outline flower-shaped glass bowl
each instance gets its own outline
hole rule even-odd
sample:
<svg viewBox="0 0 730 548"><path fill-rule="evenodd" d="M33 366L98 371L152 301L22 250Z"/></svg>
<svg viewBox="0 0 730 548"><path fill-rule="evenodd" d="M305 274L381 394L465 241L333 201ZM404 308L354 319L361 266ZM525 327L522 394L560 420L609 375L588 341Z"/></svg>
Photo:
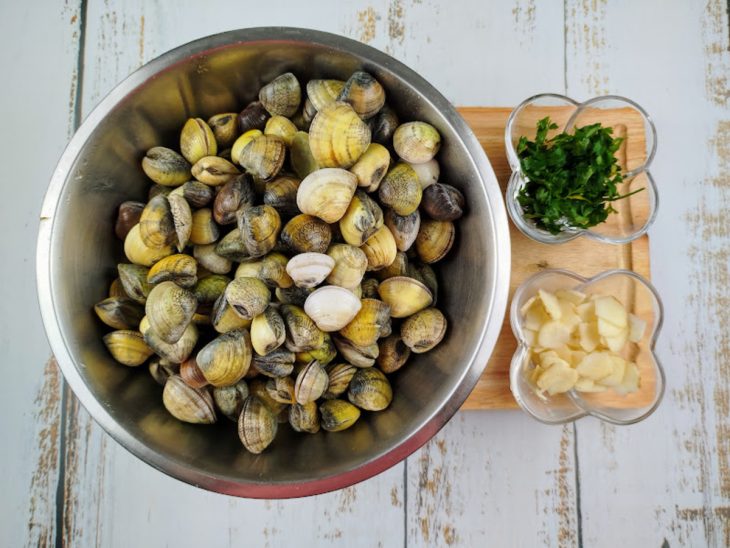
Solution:
<svg viewBox="0 0 730 548"><path fill-rule="evenodd" d="M523 283L515 292L510 309L511 326L519 345L512 359L510 371L510 388L517 402L522 409L539 421L550 424L562 424L590 415L610 423L624 425L636 423L648 417L658 406L663 396L665 387L665 373L654 351L663 316L660 298L651 284L636 273L626 270L610 270L588 279L566 270L546 269L534 275ZM585 393L574 390L552 396L540 394L529 380L530 372L534 367L524 333L523 320L520 310L527 300L536 295L539 289L554 291L561 289L576 289L588 295L598 294L615 296L631 313L646 321L646 328L642 339L636 343L628 342L620 354L627 360L636 363L640 373L640 386L638 391L623 396L611 390L598 393Z"/></svg>
<svg viewBox="0 0 730 548"><path fill-rule="evenodd" d="M649 169L656 150L656 130L651 119L641 106L628 99L616 96L601 96L580 104L568 97L557 94L540 94L527 99L512 111L506 124L505 141L507 156L512 172L506 193L506 205L511 218L520 231L529 237L543 243L562 243L583 235L606 243L621 244L629 242L643 235L654 221L658 204L657 189ZM621 195L643 188L640 192L613 202L612 206L617 212L609 215L606 221L588 230L566 226L559 234L553 234L536 226L535 222L526 218L517 198L526 181L516 150L517 143L522 135L534 141L538 121L547 116L559 126L551 131L549 137L564 131L570 133L573 129L600 122L603 126L612 128L614 137L624 138L616 156L625 178L617 189Z"/></svg>

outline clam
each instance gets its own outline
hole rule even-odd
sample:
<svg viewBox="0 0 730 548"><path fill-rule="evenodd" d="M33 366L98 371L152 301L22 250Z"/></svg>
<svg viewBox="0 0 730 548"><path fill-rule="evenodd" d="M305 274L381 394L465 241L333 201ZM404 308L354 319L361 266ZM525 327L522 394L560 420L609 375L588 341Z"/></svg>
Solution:
<svg viewBox="0 0 730 548"><path fill-rule="evenodd" d="M375 299L362 299L361 303L361 307L358 312L350 322L339 330L339 334L347 339L355 345L359 347L368 347L375 344L380 335L381 330L384 325L390 322L390 307L382 301Z"/></svg>
<svg viewBox="0 0 730 548"><path fill-rule="evenodd" d="M337 355L337 351L329 333L324 333L323 341L321 345L311 350L296 353L295 360L297 364L306 364L313 360L318 361L323 367L330 363Z"/></svg>
<svg viewBox="0 0 730 548"><path fill-rule="evenodd" d="M183 197L189 203L190 207L197 208L205 207L207 205L213 200L214 194L213 188L199 181L191 180L178 187L167 196L178 195Z"/></svg>
<svg viewBox="0 0 730 548"><path fill-rule="evenodd" d="M423 163L408 163L416 172L424 192L430 185L437 183L440 175L440 168L436 159L432 159Z"/></svg>
<svg viewBox="0 0 730 548"><path fill-rule="evenodd" d="M254 317L250 328L251 334L251 342L254 349L257 354L264 356L281 346L285 340L285 326L283 320L275 308L269 306L264 312Z"/></svg>
<svg viewBox="0 0 730 548"><path fill-rule="evenodd" d="M386 226L382 226L360 247L365 253L368 259L368 270L372 271L381 269L392 264L396 257L398 251L392 234Z"/></svg>
<svg viewBox="0 0 730 548"><path fill-rule="evenodd" d="M382 281L378 289L381 299L390 306L390 315L395 318L405 318L431 305L433 301L433 297L431 291L421 282L406 276L397 276Z"/></svg>
<svg viewBox="0 0 730 548"><path fill-rule="evenodd" d="M371 278L367 279L364 279L360 286L361 294L361 298L373 298L377 299L380 298L378 291L379 284L378 280Z"/></svg>
<svg viewBox="0 0 730 548"><path fill-rule="evenodd" d="M157 195L149 201L142 211L138 225L139 229L139 235L144 245L150 248L163 248L175 242L176 233L172 215L167 197L162 195ZM128 234L128 238L133 229L133 227Z"/></svg>
<svg viewBox="0 0 730 548"><path fill-rule="evenodd" d="M193 293L177 285L171 281L164 281L152 288L145 304L145 312L151 327L160 338L166 343L173 344L179 340L186 328L190 323L197 306L197 301Z"/></svg>
<svg viewBox="0 0 730 548"><path fill-rule="evenodd" d="M198 331L196 325L191 322L187 327L178 341L172 344L166 342L151 328L143 329L144 320L140 324L140 330L144 335L144 340L160 357L165 359L172 363L179 364L186 360L192 352L198 340Z"/></svg>
<svg viewBox="0 0 730 548"><path fill-rule="evenodd" d="M237 213L240 209L253 206L255 202L255 196L252 178L247 174L240 174L227 182L220 189L215 198L213 206L213 216L216 222L221 225L226 225L235 223L237 219Z"/></svg>
<svg viewBox="0 0 730 548"><path fill-rule="evenodd" d="M140 321L138 328L139 332L144 336L150 329L149 321L146 316L143 316L141 320Z"/></svg>
<svg viewBox="0 0 730 548"><path fill-rule="evenodd" d="M148 194L148 201L158 195L168 196L172 191L173 189L170 187L157 184L153 184L149 189Z"/></svg>
<svg viewBox="0 0 730 548"><path fill-rule="evenodd" d="M295 403L294 394L294 380L288 376L271 378L267 381L265 386L270 398L280 403L287 404L287 405Z"/></svg>
<svg viewBox="0 0 730 548"><path fill-rule="evenodd" d="M205 121L199 118L189 118L183 127L180 137L180 148L182 155L190 164L195 164L197 161L206 156L216 156L218 148L214 133Z"/></svg>
<svg viewBox="0 0 730 548"><path fill-rule="evenodd" d="M218 156L205 156L196 162L192 167L191 171L193 176L199 181L212 186L219 186L224 184L236 177L240 173L236 167L229 161Z"/></svg>
<svg viewBox="0 0 730 548"><path fill-rule="evenodd" d="M292 304L301 307L303 307L305 301L308 296L313 290L313 288L305 288L292 285L291 287L285 288L277 288L275 292L278 301L283 304Z"/></svg>
<svg viewBox="0 0 730 548"><path fill-rule="evenodd" d="M317 433L320 429L320 424L318 411L316 402L310 402L303 405L295 402L288 410L288 419L291 426L296 432Z"/></svg>
<svg viewBox="0 0 730 548"><path fill-rule="evenodd" d="M193 255L200 265L215 274L226 274L231 270L232 264L230 260L219 255L216 251L217 244L212 243L210 244L193 246Z"/></svg>
<svg viewBox="0 0 730 548"><path fill-rule="evenodd" d="M300 213L297 203L297 192L301 181L297 178L286 176L280 176L275 179L266 183L263 199L264 203L274 208L281 213L287 215L295 215Z"/></svg>
<svg viewBox="0 0 730 548"><path fill-rule="evenodd" d="M325 253L329 247L332 237L332 231L329 225L325 222L310 215L302 214L294 217L285 225L281 233L281 239L283 243L293 250L300 253L310 252Z"/></svg>
<svg viewBox="0 0 730 548"><path fill-rule="evenodd" d="M179 374L183 381L189 386L193 388L202 388L209 384L207 380L198 366L195 358L189 357L179 366Z"/></svg>
<svg viewBox="0 0 730 548"><path fill-rule="evenodd" d="M163 403L168 412L180 421L195 424L211 424L216 422L216 415L211 395L206 389L197 389L189 386L177 375L173 375L166 381L163 391Z"/></svg>
<svg viewBox="0 0 730 548"><path fill-rule="evenodd" d="M344 359L352 365L361 368L371 367L375 364L375 360L379 354L379 349L377 344L373 344L368 346L359 346L355 344L348 339L340 335L332 335L333 340L336 347Z"/></svg>
<svg viewBox="0 0 730 548"><path fill-rule="evenodd" d="M304 105L300 114L300 119L292 119L300 130L307 131L317 111L312 102L307 98L304 103Z"/></svg>
<svg viewBox="0 0 730 548"><path fill-rule="evenodd" d="M411 214L417 210L422 198L422 190L420 182L414 169L408 164L402 162L397 164L387 172L379 188L378 193L381 203L390 207L396 213L402 216L406 216Z"/></svg>
<svg viewBox="0 0 730 548"><path fill-rule="evenodd" d="M350 290L334 285L330 285L318 289L309 295L304 305L305 312L315 323L319 329L326 332L337 331L349 324L361 309L361 302Z"/></svg>
<svg viewBox="0 0 730 548"><path fill-rule="evenodd" d="M392 387L384 374L376 368L369 368L357 371L351 380L348 391L348 398L353 404L362 409L370 411L382 411L390 405L393 397Z"/></svg>
<svg viewBox="0 0 730 548"><path fill-rule="evenodd" d="M203 347L198 353L196 357L197 364L208 383L214 386L230 386L242 379L249 369L253 354L249 332L245 329L236 329L220 335Z"/></svg>
<svg viewBox="0 0 730 548"><path fill-rule="evenodd" d="M227 234L216 244L214 249L216 254L231 261L242 261L250 259L250 256L242 238L240 229L236 228Z"/></svg>
<svg viewBox="0 0 730 548"><path fill-rule="evenodd" d="M119 205L117 219L115 225L115 233L120 240L124 241L131 228L139 222L145 204L141 202L130 201L126 201Z"/></svg>
<svg viewBox="0 0 730 548"><path fill-rule="evenodd" d="M224 292L230 279L225 276L217 274L211 274L200 278L192 289L193 294L195 295L196 299L199 304L213 304Z"/></svg>
<svg viewBox="0 0 730 548"><path fill-rule="evenodd" d="M268 113L274 116L292 117L297 111L301 102L301 90L300 85L297 79L292 73L288 72L279 76L262 88L259 93L259 100Z"/></svg>
<svg viewBox="0 0 730 548"><path fill-rule="evenodd" d="M455 239L455 228L453 223L449 221L439 221L427 219L422 221L420 229L415 243L418 254L422 261L429 264L434 263L442 259L450 251Z"/></svg>
<svg viewBox="0 0 730 548"><path fill-rule="evenodd" d="M377 279L381 281L394 277L403 276L407 276L409 265L407 256L405 252L398 251L395 260L388 266L378 271L374 274Z"/></svg>
<svg viewBox="0 0 730 548"><path fill-rule="evenodd" d="M266 376L275 378L289 376L292 372L294 367L295 357L294 353L286 349L280 347L270 352L264 356L257 354L254 355L252 364L255 369Z"/></svg>
<svg viewBox="0 0 730 548"><path fill-rule="evenodd" d="M383 214L382 210L376 201L371 198L362 190L355 191L355 193L344 215L340 220L339 225L340 231L344 240L349 244L355 246L361 246L383 226Z"/></svg>
<svg viewBox="0 0 730 548"><path fill-rule="evenodd" d="M453 221L459 218L463 215L464 201L464 196L459 190L450 185L439 183L428 186L423 194L422 205L423 210L434 220L443 221Z"/></svg>
<svg viewBox="0 0 730 548"><path fill-rule="evenodd" d="M438 281L435 273L432 267L427 264L422 264L409 264L408 272L408 276L419 281L425 285L433 295L433 304L437 303L438 285Z"/></svg>
<svg viewBox="0 0 730 548"><path fill-rule="evenodd" d="M346 82L337 100L349 103L357 114L364 120L371 118L379 112L385 103L385 91L378 81L374 77L368 73L363 71L355 71Z"/></svg>
<svg viewBox="0 0 730 548"><path fill-rule="evenodd" d="M303 179L311 173L319 169L320 167L314 158L311 151L309 143L309 134L303 131L299 131L293 136L290 148L290 162L292 168L299 178Z"/></svg>
<svg viewBox="0 0 730 548"><path fill-rule="evenodd" d="M399 215L391 209L387 209L384 216L384 222L391 232L395 240L397 249L402 252L408 251L416 240L421 224L421 218L418 209L406 216Z"/></svg>
<svg viewBox="0 0 730 548"><path fill-rule="evenodd" d="M325 430L331 432L338 432L346 429L350 427L357 421L360 416L360 411L357 407L346 401L338 399L331 399L325 401L319 405L321 427Z"/></svg>
<svg viewBox="0 0 730 548"><path fill-rule="evenodd" d="M214 329L219 333L225 333L237 329L246 328L250 327L252 320L243 318L236 312L233 309L226 299L224 292L214 303L211 315L211 323Z"/></svg>
<svg viewBox="0 0 730 548"><path fill-rule="evenodd" d="M312 79L307 83L306 88L307 96L315 113L327 105L334 103L345 85L345 81L330 79Z"/></svg>
<svg viewBox="0 0 730 548"><path fill-rule="evenodd" d="M267 307L270 301L270 292L267 286L260 280L256 278L241 277L233 279L228 285L224 294L226 300L237 314L241 317L247 320L251 320L256 316L262 313Z"/></svg>
<svg viewBox="0 0 730 548"><path fill-rule="evenodd" d="M344 244L332 244L326 254L334 260L334 266L326 279L328 283L349 289L354 289L360 284L367 269L368 263L367 257L361 249L352 245Z"/></svg>
<svg viewBox="0 0 730 548"><path fill-rule="evenodd" d="M249 381L249 387L250 395L259 399L272 414L276 417L286 408L286 405L274 399L270 396L266 386L268 381L268 380L260 378L254 378Z"/></svg>
<svg viewBox="0 0 730 548"><path fill-rule="evenodd" d="M189 204L184 195L171 192L167 198L171 213L175 232L174 244L180 253L184 250L188 243L192 232L193 224L193 218L192 211Z"/></svg>
<svg viewBox="0 0 730 548"><path fill-rule="evenodd" d="M357 177L352 173L343 169L335 168L324 168L310 174L302 180L297 192L297 206L303 213L315 216L328 223L334 223L341 219L348 207L357 187Z"/></svg>
<svg viewBox="0 0 730 548"><path fill-rule="evenodd" d="M270 135L261 135L252 140L242 149L238 158L238 163L250 174L262 180L267 180L272 178L278 174L283 165L286 153L286 146L283 140L278 137Z"/></svg>
<svg viewBox="0 0 730 548"><path fill-rule="evenodd" d="M202 208L192 213L192 229L190 235L190 243L197 245L203 245L215 242L219 237L220 231L212 216L212 210L208 208Z"/></svg>
<svg viewBox="0 0 730 548"><path fill-rule="evenodd" d="M322 253L314 253L310 252L296 255L289 260L286 267L286 271L293 281L296 286L308 288L315 287L324 281L334 268L335 262L333 258Z"/></svg>
<svg viewBox="0 0 730 548"><path fill-rule="evenodd" d="M390 164L390 152L383 145L376 143L371 143L360 158L349 170L357 176L359 186L370 192L377 191L383 178L387 172Z"/></svg>
<svg viewBox="0 0 730 548"><path fill-rule="evenodd" d="M263 135L263 131L256 129L252 129L241 134L236 140L231 149L231 161L235 164L240 164L240 157L243 150L248 144L256 138Z"/></svg>
<svg viewBox="0 0 730 548"><path fill-rule="evenodd" d="M238 115L235 113L221 113L213 116L206 122L213 132L218 146L223 149L232 145L239 133L238 120Z"/></svg>
<svg viewBox="0 0 730 548"><path fill-rule="evenodd" d="M185 254L175 254L164 258L153 265L150 269L147 276L149 283L156 284L166 281L171 281L183 288L189 288L195 285L197 281L197 261L192 257Z"/></svg>
<svg viewBox="0 0 730 548"><path fill-rule="evenodd" d="M158 358L150 360L148 368L149 372L152 377L159 385L164 386L168 378L179 373L179 365L171 363L161 358Z"/></svg>
<svg viewBox="0 0 730 548"><path fill-rule="evenodd" d="M345 393L349 386L351 379L358 370L358 368L348 363L338 363L326 368L329 380L328 387L322 397L326 399L333 399Z"/></svg>
<svg viewBox="0 0 730 548"><path fill-rule="evenodd" d="M241 380L232 386L218 387L214 387L212 393L214 402L221 413L231 420L237 421L242 411L244 400L248 397L249 393L248 385L245 380Z"/></svg>
<svg viewBox="0 0 730 548"><path fill-rule="evenodd" d="M295 124L283 116L276 115L269 118L265 126L264 134L279 137L287 146L291 146L294 136L298 130Z"/></svg>
<svg viewBox="0 0 730 548"><path fill-rule="evenodd" d="M426 308L406 319L401 326L400 332L403 342L415 353L423 353L428 351L435 347L444 337L447 327L447 321L443 314L436 308Z"/></svg>
<svg viewBox="0 0 730 548"><path fill-rule="evenodd" d="M379 368L386 374L393 373L402 367L406 362L410 356L411 351L404 343L399 335L391 335L379 341L379 355L376 362Z"/></svg>
<svg viewBox="0 0 730 548"><path fill-rule="evenodd" d="M140 304L144 304L153 286L147 280L149 269L140 265L132 264L119 264L118 267L119 278L125 294L134 301Z"/></svg>
<svg viewBox="0 0 730 548"><path fill-rule="evenodd" d="M241 112L238 116L238 127L240 132L243 133L253 129L262 131L265 127L266 121L270 116L260 101L255 101L248 104Z"/></svg>
<svg viewBox="0 0 730 548"><path fill-rule="evenodd" d="M315 401L320 398L327 388L329 380L327 373L321 365L314 359L302 369L297 376L294 391L296 402L300 404L305 404Z"/></svg>
<svg viewBox="0 0 730 548"><path fill-rule="evenodd" d="M440 147L441 136L433 126L424 122L415 121L402 124L396 129L393 135L393 145L398 156L406 162L418 164L426 162L434 158Z"/></svg>
<svg viewBox="0 0 730 548"><path fill-rule="evenodd" d="M165 186L177 186L181 185L190 179L191 174L190 165L186 159L175 151L168 148L158 146L148 150L145 156L142 160L142 168L146 175L157 184Z"/></svg>
<svg viewBox="0 0 730 548"><path fill-rule="evenodd" d="M277 241L281 228L281 219L276 209L268 205L261 205L244 209L239 217L239 226L243 242L248 252L251 257L260 257L265 255L273 249Z"/></svg>
<svg viewBox="0 0 730 548"><path fill-rule="evenodd" d="M287 288L293 286L293 281L287 272L286 268L288 261L287 257L280 253L276 252L272 252L258 260L241 263L235 273L235 277L253 277L261 279L268 287Z"/></svg>
<svg viewBox="0 0 730 548"><path fill-rule="evenodd" d="M142 364L153 354L153 350L146 344L142 334L138 331L124 329L111 332L107 334L103 337L103 341L113 358L118 362L126 366L135 367Z"/></svg>
<svg viewBox="0 0 730 548"><path fill-rule="evenodd" d="M286 327L286 337L285 344L288 349L293 352L301 352L315 349L321 346L324 340L324 334L301 308L295 305L288 304L280 305L280 312L284 320Z"/></svg>
<svg viewBox="0 0 730 548"><path fill-rule="evenodd" d="M257 397L250 396L245 399L238 422L238 432L241 442L248 451L255 454L259 454L269 446L274 439L276 435L278 425L275 416Z"/></svg>
<svg viewBox="0 0 730 548"><path fill-rule="evenodd" d="M370 143L370 130L348 103L336 102L324 106L313 119L309 133L309 141L312 155L319 166L324 168L329 167L349 168L355 163L365 151Z"/></svg>
<svg viewBox="0 0 730 548"><path fill-rule="evenodd" d="M120 297L131 298L125 291L120 278L118 277L111 282L108 293L108 297ZM130 265L135 267L138 265ZM144 268L143 266L139 268Z"/></svg>
<svg viewBox="0 0 730 548"><path fill-rule="evenodd" d="M122 330L129 330L137 328L144 314L144 308L139 304L133 300L127 297L110 297L98 303L94 306L94 310L103 323L115 329Z"/></svg>
<svg viewBox="0 0 730 548"><path fill-rule="evenodd" d="M390 146L392 139L394 133L399 124L399 120L394 110L385 104L378 114L369 120L369 124L372 132L372 141L385 146Z"/></svg>

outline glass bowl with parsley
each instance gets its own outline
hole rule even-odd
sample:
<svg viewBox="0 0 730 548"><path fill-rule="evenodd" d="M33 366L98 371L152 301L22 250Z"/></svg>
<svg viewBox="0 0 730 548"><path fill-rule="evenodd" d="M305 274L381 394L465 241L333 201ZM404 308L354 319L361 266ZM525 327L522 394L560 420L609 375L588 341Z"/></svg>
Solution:
<svg viewBox="0 0 730 548"><path fill-rule="evenodd" d="M656 186L649 170L656 148L656 131L651 119L641 106L628 99L616 96L602 96L580 103L560 94L542 94L527 99L512 112L507 121L505 137L507 156L512 172L506 193L506 205L513 222L524 235L543 243L562 243L583 235L606 243L621 244L629 242L645 234L656 216L657 202Z"/></svg>

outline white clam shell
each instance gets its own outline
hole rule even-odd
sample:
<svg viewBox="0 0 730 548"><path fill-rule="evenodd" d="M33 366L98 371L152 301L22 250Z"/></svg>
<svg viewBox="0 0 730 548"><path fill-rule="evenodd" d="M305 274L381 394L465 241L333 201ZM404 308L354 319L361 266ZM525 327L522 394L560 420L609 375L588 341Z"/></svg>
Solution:
<svg viewBox="0 0 730 548"><path fill-rule="evenodd" d="M286 267L286 271L298 287L310 288L319 285L331 272L335 265L334 259L325 254L321 253L308 252L296 255L289 260Z"/></svg>
<svg viewBox="0 0 730 548"><path fill-rule="evenodd" d="M297 206L304 213L318 217L328 223L333 223L339 221L345 213L358 185L358 179L356 175L346 170L338 168L325 168L313 172L306 176L299 186L297 193Z"/></svg>
<svg viewBox="0 0 730 548"><path fill-rule="evenodd" d="M337 286L326 286L316 290L307 297L304 306L305 313L314 321L319 329L327 332L338 331L350 323L359 311L362 305L360 299L347 289Z"/></svg>
<svg viewBox="0 0 730 548"><path fill-rule="evenodd" d="M416 172L422 187L424 190L429 186L437 182L440 175L440 167L436 159L432 159L426 162L418 164L416 163L408 163Z"/></svg>

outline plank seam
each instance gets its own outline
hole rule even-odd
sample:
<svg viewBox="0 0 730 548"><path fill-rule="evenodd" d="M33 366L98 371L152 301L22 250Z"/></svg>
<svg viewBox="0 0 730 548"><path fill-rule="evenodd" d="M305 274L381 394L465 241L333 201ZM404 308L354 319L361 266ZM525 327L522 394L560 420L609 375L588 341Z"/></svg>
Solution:
<svg viewBox="0 0 730 548"><path fill-rule="evenodd" d="M583 548L582 514L581 503L581 496L580 473L578 449L578 437L576 424L574 421L573 426L573 448L575 467L575 480L576 502L576 519L577 533L578 547Z"/></svg>
<svg viewBox="0 0 730 548"><path fill-rule="evenodd" d="M408 544L408 459L407 457L404 461L403 472L403 494L404 500L403 505L404 527L404 548L407 548Z"/></svg>
<svg viewBox="0 0 730 548"><path fill-rule="evenodd" d="M64 546L65 519L66 463L67 422L68 406L70 396L68 384L62 378L62 387L60 412L61 416L59 440L59 459L58 478L56 492L56 510L55 547L60 548ZM82 122L82 105L84 74L85 43L87 12L87 0L81 0L79 7L79 38L76 65L76 87L74 101L73 131L76 131Z"/></svg>

